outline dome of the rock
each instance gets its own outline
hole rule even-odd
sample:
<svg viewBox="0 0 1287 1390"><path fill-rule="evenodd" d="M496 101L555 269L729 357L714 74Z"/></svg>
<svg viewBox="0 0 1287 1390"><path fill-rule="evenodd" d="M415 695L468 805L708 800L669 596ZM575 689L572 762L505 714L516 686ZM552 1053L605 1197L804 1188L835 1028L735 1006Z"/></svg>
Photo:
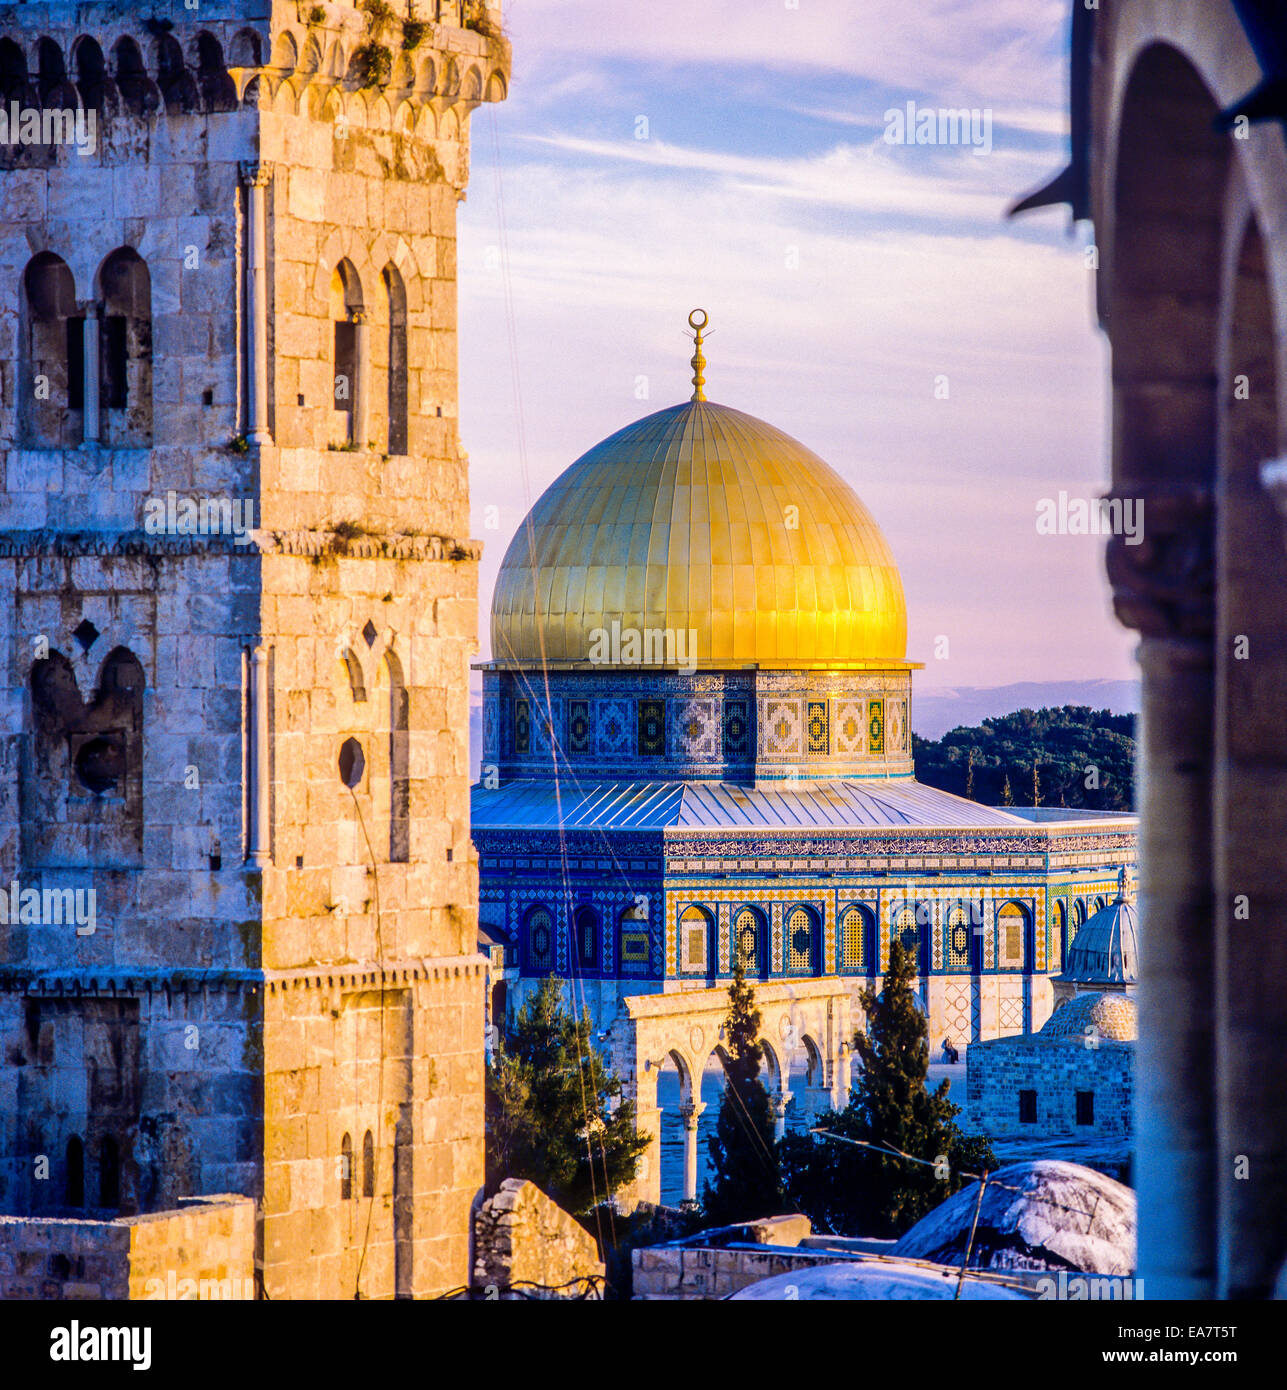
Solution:
<svg viewBox="0 0 1287 1390"><path fill-rule="evenodd" d="M492 650L501 663L590 663L596 636L617 623L624 630L694 632L698 668L760 667L806 669L902 665L906 654L907 619L901 579L890 550L871 514L847 483L816 454L777 428L739 410L695 399L648 416L620 429L574 462L538 500L504 556L492 606Z"/></svg>

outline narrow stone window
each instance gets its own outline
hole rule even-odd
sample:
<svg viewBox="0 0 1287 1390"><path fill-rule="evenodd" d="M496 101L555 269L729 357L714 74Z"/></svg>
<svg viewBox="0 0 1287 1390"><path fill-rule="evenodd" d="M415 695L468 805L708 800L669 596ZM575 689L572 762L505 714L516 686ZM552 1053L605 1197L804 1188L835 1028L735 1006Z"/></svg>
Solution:
<svg viewBox="0 0 1287 1390"><path fill-rule="evenodd" d="M390 265L381 273L388 310L387 413L388 424L387 451L390 455L405 455L408 450L408 385L407 312L405 288L400 274L394 266Z"/></svg>
<svg viewBox="0 0 1287 1390"><path fill-rule="evenodd" d="M342 1200L347 1201L352 1198L353 1188L353 1147L351 1135L346 1132L342 1137L340 1171L340 1195Z"/></svg>
<svg viewBox="0 0 1287 1390"><path fill-rule="evenodd" d="M363 412L363 302L359 278L351 262L344 260L339 263L332 275L330 296L333 331L333 401L335 424L330 442L336 446L365 447Z"/></svg>
<svg viewBox="0 0 1287 1390"><path fill-rule="evenodd" d="M99 1205L106 1209L114 1209L120 1206L120 1160L118 1142L110 1135L101 1140L99 1160L100 1196Z"/></svg>
<svg viewBox="0 0 1287 1390"><path fill-rule="evenodd" d="M72 1136L67 1143L66 1156L65 1202L69 1208L79 1209L84 1207L84 1148L80 1137Z"/></svg>
<svg viewBox="0 0 1287 1390"><path fill-rule="evenodd" d="M38 447L66 447L80 444L82 436L83 380L83 322L77 313L73 277L67 265L55 254L44 252L30 260L23 277L23 316L18 411L21 436L26 444Z"/></svg>
<svg viewBox="0 0 1287 1390"><path fill-rule="evenodd" d="M694 905L687 908L681 916L679 923L681 970L685 973L704 974L708 971L710 924L709 914L702 908Z"/></svg>
<svg viewBox="0 0 1287 1390"><path fill-rule="evenodd" d="M1081 1125L1093 1125L1095 1121L1094 1112L1094 1093L1090 1091L1078 1091L1075 1096L1076 1110L1076 1124Z"/></svg>
<svg viewBox="0 0 1287 1390"><path fill-rule="evenodd" d="M1018 1092L1019 1102L1019 1122L1023 1124L1037 1124L1037 1094L1035 1090L1029 1089L1023 1089Z"/></svg>
<svg viewBox="0 0 1287 1390"><path fill-rule="evenodd" d="M363 1140L363 1198L373 1198L375 1194L375 1169L374 1146L372 1133L369 1129L365 1134Z"/></svg>
<svg viewBox="0 0 1287 1390"><path fill-rule="evenodd" d="M152 319L150 275L146 265L132 248L125 247L114 252L106 259L99 274L102 302L100 321L100 407L103 414L101 439L110 446L145 447L152 443Z"/></svg>

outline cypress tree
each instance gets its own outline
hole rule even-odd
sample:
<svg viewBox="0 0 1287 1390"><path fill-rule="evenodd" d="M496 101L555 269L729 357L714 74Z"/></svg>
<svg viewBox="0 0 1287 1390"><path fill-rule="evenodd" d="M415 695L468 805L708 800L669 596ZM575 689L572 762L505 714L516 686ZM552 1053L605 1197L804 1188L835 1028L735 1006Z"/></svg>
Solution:
<svg viewBox="0 0 1287 1390"><path fill-rule="evenodd" d="M715 1130L707 1142L716 1181L706 1183L702 1203L709 1223L727 1225L781 1213L785 1209L775 1158L774 1120L769 1095L759 1076L764 1051L758 1040L762 1015L755 1006L754 991L738 961L729 990L729 1008L725 1024L725 1083Z"/></svg>
<svg viewBox="0 0 1287 1390"><path fill-rule="evenodd" d="M925 1163L824 1138L788 1135L780 1151L787 1195L820 1227L842 1234L884 1238L897 1236L967 1183L962 1174L993 1169L996 1163L986 1138L963 1135L955 1121L961 1110L947 1099L948 1081L931 1093L926 1086L929 1058L927 1021L914 1000L915 955L894 939L882 994L867 989L860 998L867 1015L867 1032L857 1031L853 1044L863 1067L855 1081L848 1108L818 1120L818 1128L906 1154Z"/></svg>

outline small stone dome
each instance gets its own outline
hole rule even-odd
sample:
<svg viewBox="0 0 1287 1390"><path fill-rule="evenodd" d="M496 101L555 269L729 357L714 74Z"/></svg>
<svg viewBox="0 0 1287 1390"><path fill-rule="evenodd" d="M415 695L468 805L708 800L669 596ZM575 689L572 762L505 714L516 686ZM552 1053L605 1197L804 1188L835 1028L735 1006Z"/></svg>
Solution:
<svg viewBox="0 0 1287 1390"><path fill-rule="evenodd" d="M1134 1041L1138 1035L1135 1001L1122 993L1081 993L1056 1009L1040 1031L1040 1037L1084 1039L1092 1026L1101 1038L1112 1041Z"/></svg>
<svg viewBox="0 0 1287 1390"><path fill-rule="evenodd" d="M1134 985L1138 978L1138 922L1136 904L1123 890L1117 899L1091 916L1081 927L1068 951L1062 976L1056 977L1062 982L1073 984L1099 984Z"/></svg>

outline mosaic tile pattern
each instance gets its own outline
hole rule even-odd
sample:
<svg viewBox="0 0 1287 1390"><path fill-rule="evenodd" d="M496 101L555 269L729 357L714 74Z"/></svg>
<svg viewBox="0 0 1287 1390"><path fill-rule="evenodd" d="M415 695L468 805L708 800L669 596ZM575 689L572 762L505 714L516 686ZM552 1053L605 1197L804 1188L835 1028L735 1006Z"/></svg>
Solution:
<svg viewBox="0 0 1287 1390"><path fill-rule="evenodd" d="M601 755L619 755L633 752L635 733L635 721L634 710L626 700L604 700L596 702L595 751Z"/></svg>
<svg viewBox="0 0 1287 1390"><path fill-rule="evenodd" d="M700 699L684 699L672 701L669 713L671 756L677 758L700 758L715 759L718 755L717 741L719 730L715 714L715 703L712 698Z"/></svg>
<svg viewBox="0 0 1287 1390"><path fill-rule="evenodd" d="M723 755L726 760L745 758L751 754L750 700L736 699L725 701L723 721Z"/></svg>
<svg viewBox="0 0 1287 1390"><path fill-rule="evenodd" d="M865 752L865 718L862 700L838 699L832 701L831 723L836 752L841 754L860 755Z"/></svg>
<svg viewBox="0 0 1287 1390"><path fill-rule="evenodd" d="M761 731L765 751L771 755L785 757L798 757L803 755L803 727L802 702L774 699L762 700L761 715Z"/></svg>
<svg viewBox="0 0 1287 1390"><path fill-rule="evenodd" d="M885 749L885 743L884 700L873 699L868 702L868 709L867 730L869 751L874 754L883 753Z"/></svg>
<svg viewBox="0 0 1287 1390"><path fill-rule="evenodd" d="M830 736L827 705L826 701L808 701L806 707L808 751L810 755L826 755L830 750Z"/></svg>
<svg viewBox="0 0 1287 1390"><path fill-rule="evenodd" d="M567 748L570 753L589 753L592 749L592 730L589 700L569 700L568 707Z"/></svg>
<svg viewBox="0 0 1287 1390"><path fill-rule="evenodd" d="M666 701L649 699L637 701L637 750L640 757L660 757L666 753Z"/></svg>

